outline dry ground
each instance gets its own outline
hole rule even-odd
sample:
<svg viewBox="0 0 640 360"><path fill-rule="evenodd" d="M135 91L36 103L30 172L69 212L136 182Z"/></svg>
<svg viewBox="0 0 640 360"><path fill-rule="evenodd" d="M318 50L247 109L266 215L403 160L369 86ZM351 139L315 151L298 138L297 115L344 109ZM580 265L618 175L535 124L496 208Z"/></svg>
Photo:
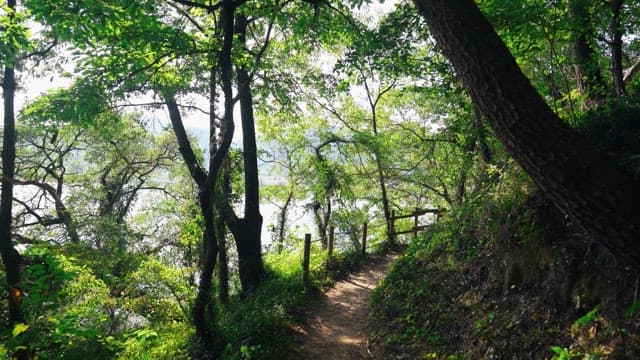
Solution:
<svg viewBox="0 0 640 360"><path fill-rule="evenodd" d="M366 326L366 316L369 310L368 302L373 290L382 278L395 256L391 254L372 259L360 271L337 283L319 298L315 303L310 306L308 322L296 329L298 333L294 352L290 355L290 359L308 359L312 360L327 359L335 360L346 359L352 360L373 358L372 350L368 346Z"/></svg>

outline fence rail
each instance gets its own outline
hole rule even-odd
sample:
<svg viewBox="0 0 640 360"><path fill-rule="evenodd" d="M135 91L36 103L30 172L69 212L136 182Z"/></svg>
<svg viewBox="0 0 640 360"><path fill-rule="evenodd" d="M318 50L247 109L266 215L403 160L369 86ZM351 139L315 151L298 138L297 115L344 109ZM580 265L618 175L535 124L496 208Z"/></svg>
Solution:
<svg viewBox="0 0 640 360"><path fill-rule="evenodd" d="M429 225L419 225L419 217L425 215L429 214L433 214L434 221L438 221L442 214L443 214L447 211L444 209L424 209L416 208L412 213L403 215L396 215L394 209L389 220L389 234L390 240L393 244L395 241L395 236L403 234L412 233L416 236L418 235L418 232L423 231L427 229ZM408 218L414 217L414 225L411 229L398 231L396 229L396 220Z"/></svg>
<svg viewBox="0 0 640 360"><path fill-rule="evenodd" d="M395 244L395 236L403 234L413 233L416 237L419 232L427 229L430 225L419 225L419 217L428 214L433 214L434 221L438 221L442 214L446 213L446 209L422 209L416 208L412 213L403 215L396 215L394 210L387 224L390 245ZM309 286L309 272L310 258L311 234L305 234L303 258L303 270L302 279L304 286ZM330 226L327 244L327 253L329 260L333 256L334 250L335 236L342 233L335 233L335 226ZM395 221L401 219L410 218L414 217L414 226L407 230L395 231ZM367 244L367 238L369 227L367 222L364 222L362 228L361 247L360 245L361 256L366 256ZM386 225L382 224L370 228L377 228ZM347 234L353 234L352 231Z"/></svg>

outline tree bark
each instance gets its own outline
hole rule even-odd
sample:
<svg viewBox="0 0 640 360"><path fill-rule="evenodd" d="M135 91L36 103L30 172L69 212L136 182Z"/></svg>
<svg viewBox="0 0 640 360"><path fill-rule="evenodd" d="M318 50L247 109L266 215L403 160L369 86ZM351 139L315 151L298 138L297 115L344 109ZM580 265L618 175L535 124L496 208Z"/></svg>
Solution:
<svg viewBox="0 0 640 360"><path fill-rule="evenodd" d="M487 119L491 127L506 149L532 178L540 188L556 205L570 216L594 238L633 268L640 270L640 248L636 245L640 236L640 188L612 160L595 151L594 147L574 132L549 108L524 75L500 38L472 0L413 0L446 57L450 60L472 99Z"/></svg>
<svg viewBox="0 0 640 360"><path fill-rule="evenodd" d="M2 155L2 173L0 201L0 252L5 270L8 294L9 325L25 321L20 306L22 295L20 288L21 275L20 270L21 256L13 246L12 237L12 212L13 190L13 180L15 173L16 141L15 122L15 92L16 88L15 69L15 60L8 56L5 60L2 86L3 90L4 120ZM13 23L16 6L16 0L8 0L6 4L9 10L9 21Z"/></svg>
<svg viewBox="0 0 640 360"><path fill-rule="evenodd" d="M214 217L214 203L213 192L215 180L204 172L200 166L189 142L176 101L172 96L168 94L165 98L165 102L168 108L173 130L178 142L180 152L198 188L198 202L204 225L202 244L202 256L200 266L200 280L198 286L198 293L192 311L197 337L206 351L216 352L216 348L213 327L209 325L215 321L215 314L211 290L214 270L218 253L218 246L216 238L216 231Z"/></svg>
<svg viewBox="0 0 640 360"><path fill-rule="evenodd" d="M238 87L238 96L240 104L240 110L243 133L243 155L245 192L244 197L244 218L239 220L238 224L230 227L236 241L239 261L239 274L243 293L248 294L254 292L259 286L264 275L264 269L262 261L261 244L261 231L263 219L259 209L259 183L257 159L257 150L255 128L255 121L253 111L253 101L251 89L251 80L247 70L243 65L236 68ZM246 34L248 23L245 14L236 14L236 31L239 42L244 47L246 43Z"/></svg>

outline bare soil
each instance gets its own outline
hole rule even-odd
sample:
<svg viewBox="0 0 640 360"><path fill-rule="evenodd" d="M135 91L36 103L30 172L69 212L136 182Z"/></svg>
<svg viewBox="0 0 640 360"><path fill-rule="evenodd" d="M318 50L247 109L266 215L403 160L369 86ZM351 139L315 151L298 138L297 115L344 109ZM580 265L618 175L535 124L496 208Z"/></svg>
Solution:
<svg viewBox="0 0 640 360"><path fill-rule="evenodd" d="M366 327L367 323L366 317L369 311L369 299L373 290L382 279L395 256L393 253L371 259L360 271L337 283L314 302L309 309L309 315L307 323L299 326L295 329L297 333L295 348L289 359L329 359L334 360L347 359L351 360L375 358L369 346Z"/></svg>

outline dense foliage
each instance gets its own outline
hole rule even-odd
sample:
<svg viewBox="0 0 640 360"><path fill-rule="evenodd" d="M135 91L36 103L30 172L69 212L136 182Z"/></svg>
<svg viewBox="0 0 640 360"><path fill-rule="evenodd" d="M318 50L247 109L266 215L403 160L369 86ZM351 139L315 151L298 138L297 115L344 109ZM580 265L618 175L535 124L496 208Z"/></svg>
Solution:
<svg viewBox="0 0 640 360"><path fill-rule="evenodd" d="M292 324L303 319L306 299L360 264L363 227L368 227L368 253L387 250L394 242L410 242L393 234L392 217L419 208L444 208L451 214L411 244L373 300L386 351L439 357L464 354L452 345L481 339L471 358L518 347L539 355L554 351L558 357L599 352L580 340L585 328L594 322L621 321L605 328L616 334L631 333L637 310L620 287L620 303L612 304L590 284L606 281L589 275L577 254L590 236L570 222L586 227L580 212L560 214L541 198L556 189L543 180L564 177L554 174L530 174L542 166L523 167L541 188L534 186L518 165L537 158L535 145L519 151L492 116L499 102L479 101L481 93L503 93L498 80L482 91L469 86L467 69L458 67L426 8L437 1L362 1L127 0L109 1L8 0L0 2L0 62L3 94L2 185L0 200L0 253L3 265L0 340L0 356L11 358L113 358L132 359L229 358L284 358L292 346ZM532 0L482 0L476 2L548 108L582 145L601 154L633 184L638 180L639 10L638 1ZM515 296L508 301L551 293L554 285L569 304L578 295L577 312L554 319L544 310L561 312L558 305L529 300L524 321L509 317L509 302L494 300L496 291ZM625 284L630 275L608 253L587 259ZM312 233L311 284L301 284L301 264L303 233ZM500 343L505 330L532 335L532 343ZM554 249L551 224L567 233L565 250ZM558 140L551 136L526 139L543 149ZM514 253L526 258L532 253L549 257L532 264L517 262ZM396 223L398 231L414 225L409 218ZM327 258L327 246L335 234L334 256ZM629 317L622 319L609 313L629 308ZM578 318L569 338L563 325ZM618 245L617 238L601 239L599 243ZM602 341L617 346L613 335ZM533 114L542 110L526 108L521 112ZM564 209L556 193L551 200ZM550 158L568 158L561 151ZM533 340L546 346L534 350ZM472 66L484 59L467 59Z"/></svg>

